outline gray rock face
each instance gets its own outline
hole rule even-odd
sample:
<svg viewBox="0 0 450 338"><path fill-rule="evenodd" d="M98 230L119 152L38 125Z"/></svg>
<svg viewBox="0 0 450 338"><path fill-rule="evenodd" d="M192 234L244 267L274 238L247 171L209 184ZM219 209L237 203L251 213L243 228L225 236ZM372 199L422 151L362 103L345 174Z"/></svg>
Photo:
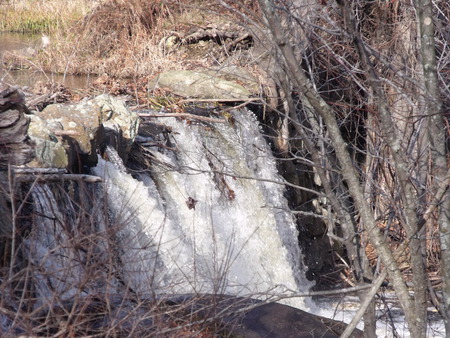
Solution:
<svg viewBox="0 0 450 338"><path fill-rule="evenodd" d="M237 82L226 80L211 73L206 72L183 70L179 70L175 71L170 71L162 73L154 80L154 87L166 88L175 94L181 96L191 98L226 100L230 99L243 100L248 99L252 93Z"/></svg>
<svg viewBox="0 0 450 338"><path fill-rule="evenodd" d="M108 143L117 149L119 154L123 155L126 161L126 155L130 148L138 131L139 121L138 115L128 110L123 102L108 95L100 95L94 99L74 104L55 104L47 106L43 111L37 113L32 117L28 133L36 144L36 158L30 165L38 167L71 168L81 158L83 164L90 166L95 165L97 160L97 151Z"/></svg>

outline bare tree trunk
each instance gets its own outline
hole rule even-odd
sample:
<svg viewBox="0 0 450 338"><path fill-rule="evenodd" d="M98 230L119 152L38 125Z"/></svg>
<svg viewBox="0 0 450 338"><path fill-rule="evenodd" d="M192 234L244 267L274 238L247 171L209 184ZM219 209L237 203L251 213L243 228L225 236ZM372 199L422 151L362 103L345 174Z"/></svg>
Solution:
<svg viewBox="0 0 450 338"><path fill-rule="evenodd" d="M434 196L432 203L438 206L437 211L437 215L440 232L441 264L441 270L443 282L444 313L443 314L447 336L450 336L450 224L450 196L448 190L444 186L448 186L448 172L446 141L446 132L442 99L439 87L439 81L437 73L437 64L435 50L435 35L433 17L433 5L431 0L415 0L414 4L417 14L419 30L421 51L421 59L425 86L423 95L425 100L425 110L424 114L428 120L428 138L430 142L431 163L432 163L431 173L434 185L432 192ZM445 192L442 196L436 196L435 193L443 188Z"/></svg>
<svg viewBox="0 0 450 338"><path fill-rule="evenodd" d="M382 129L384 133L383 137L389 146L394 162L395 171L397 176L400 190L400 196L404 207L406 232L410 243L411 266L413 273L414 295L414 321L408 321L412 335L418 337L424 337L426 333L427 300L426 295L426 276L424 262L422 255L422 245L423 241L420 237L419 221L416 213L418 209L417 200L415 190L409 175L410 170L410 166L406 158L401 145L401 137L397 134L394 121L391 113L387 105L388 101L384 91L381 86L381 81L370 59L363 41L357 30L352 8L350 2L345 2L343 9L343 15L347 23L348 29L361 57L368 75L370 85L373 90L374 100L376 103L380 114Z"/></svg>

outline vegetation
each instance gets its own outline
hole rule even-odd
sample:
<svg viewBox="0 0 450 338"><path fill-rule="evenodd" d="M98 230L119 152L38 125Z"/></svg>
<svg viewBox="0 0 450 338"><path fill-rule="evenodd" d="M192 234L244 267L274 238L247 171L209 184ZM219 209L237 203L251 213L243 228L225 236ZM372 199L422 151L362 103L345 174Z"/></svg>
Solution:
<svg viewBox="0 0 450 338"><path fill-rule="evenodd" d="M448 290L448 233L450 221L449 170L449 120L450 94L448 90L450 58L449 40L443 27L448 19L449 7L447 2L415 1L412 7L408 1L370 2L346 1L327 2L295 1L276 5L271 0L259 0L266 22L258 23L270 32L276 61L274 74L284 99L284 110L280 112L285 122L286 158L310 164L318 196L325 194L325 199L313 196L303 202L303 208L314 211L325 221L328 235L332 241L345 247L353 281L362 285L367 280L375 280L372 293L359 295L365 307L365 335L375 337L375 319L372 298L387 274L401 303L412 338L426 336L427 298L431 299L446 323L449 333ZM438 297L426 271L443 275L444 297ZM366 249L374 248L377 256L370 263ZM411 280L414 299L410 297L406 279Z"/></svg>
<svg viewBox="0 0 450 338"><path fill-rule="evenodd" d="M30 33L34 34L39 33L50 33L62 29L66 29L76 21L82 18L96 2L95 0L79 0L75 1L67 0L11 0L0 3L0 32L13 32Z"/></svg>
<svg viewBox="0 0 450 338"><path fill-rule="evenodd" d="M204 11L205 6L200 7L201 2L181 1L136 0L124 1L91 1L87 0L73 1L47 1L41 0L36 8L32 1L13 2L3 10L4 21L2 31L19 31L30 32L26 27L30 26L30 20L35 19L32 32L51 31L51 43L44 53L38 53L30 58L39 69L64 74L83 74L106 75L118 78L135 78L155 74L163 70L176 69L183 63L185 67L190 62L184 50L168 50L164 48L166 39L175 31L179 36L190 31L193 27L206 26L212 22L219 23L223 21L219 17ZM32 8L38 9L37 13L32 12ZM17 63L16 59L12 58L11 63ZM44 19L41 19L42 13L46 13ZM197 65L199 60L192 60ZM203 65L209 65L206 60ZM51 10L44 10L47 6Z"/></svg>

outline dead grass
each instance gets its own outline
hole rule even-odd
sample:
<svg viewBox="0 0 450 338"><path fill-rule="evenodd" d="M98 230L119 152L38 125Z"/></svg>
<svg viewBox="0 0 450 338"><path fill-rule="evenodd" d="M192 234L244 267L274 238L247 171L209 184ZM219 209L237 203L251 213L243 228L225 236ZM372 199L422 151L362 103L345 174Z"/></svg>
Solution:
<svg viewBox="0 0 450 338"><path fill-rule="evenodd" d="M45 12L49 13L49 19L63 24L53 24L50 36L50 44L47 48L34 51L31 55L18 51L4 56L6 68L19 69L23 64L41 71L63 74L72 74L107 75L113 78L126 78L134 80L148 76L153 76L166 70L207 68L220 64L227 56L229 51L213 41L202 50L193 55L184 45L167 48L166 39L171 38L177 39L203 29L214 27L221 27L230 20L230 16L223 13L224 9L207 0L190 1L186 0L105 0L101 1L87 0L79 0L86 4L82 13L70 15L71 19L63 19L61 12L67 11L63 5L55 6ZM9 14L14 15L22 10L20 6L9 6ZM49 4L57 3L57 0L49 0ZM66 6L70 10L72 2ZM45 4L44 0L35 0Z"/></svg>
<svg viewBox="0 0 450 338"><path fill-rule="evenodd" d="M65 29L75 21L83 17L98 1L92 0L23 0L21 1L15 0L5 1L0 4L0 31L5 32L39 33L44 32L48 33L58 29Z"/></svg>
<svg viewBox="0 0 450 338"><path fill-rule="evenodd" d="M176 50L168 53L161 46L161 41L175 32L185 31L214 21L214 17L208 17L204 11L200 10L201 5L184 0L170 0L166 1L152 0L133 0L127 1L109 0L101 3L94 8L80 20L69 28L59 29L53 34L51 46L42 53L38 53L36 62L44 69L59 73L70 74L107 74L114 77L126 77L131 78L158 73L164 70L179 69L185 61L185 56Z"/></svg>

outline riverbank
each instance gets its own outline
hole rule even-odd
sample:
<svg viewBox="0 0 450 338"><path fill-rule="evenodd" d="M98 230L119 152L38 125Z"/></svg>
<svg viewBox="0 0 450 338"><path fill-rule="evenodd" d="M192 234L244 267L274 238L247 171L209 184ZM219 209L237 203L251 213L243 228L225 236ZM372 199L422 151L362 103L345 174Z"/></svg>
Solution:
<svg viewBox="0 0 450 338"><path fill-rule="evenodd" d="M35 53L16 53L4 57L3 62L6 68L16 68L26 58L28 64L34 64L39 70L64 74L73 74L106 75L116 78L133 78L157 74L162 71L178 69L191 69L201 67L208 67L217 62L218 49L228 40L233 38L233 34L222 37L216 34L222 27L225 21L223 16L219 17L217 11L212 11L211 5L198 1L194 3L186 1L169 1L162 3L158 1L131 0L127 2L81 0L73 2L61 1L38 1L37 9L45 14L44 18L29 9L31 2L18 3L11 2L9 6L2 6L0 31L17 31L31 33L48 34L49 38ZM194 55L180 44L182 38L198 32L211 31L213 35L201 35L194 41L189 41L189 44L216 38L216 47L212 48L208 42L203 50L200 46ZM223 48L220 53L229 52Z"/></svg>
<svg viewBox="0 0 450 338"><path fill-rule="evenodd" d="M239 74L248 73L258 81L251 85L260 89L265 76L255 63L249 62L255 40L240 26L225 15L219 17L217 9L208 8L209 4L199 1L189 4L185 1L149 2L142 0L134 0L125 2L80 0L80 7L84 6L83 15L72 13L67 20L60 19L61 6L54 6L52 22L65 21L65 25L53 25L45 46L40 40L41 36L36 34L32 44L2 53L3 72L12 74L5 77L10 83L28 87L35 94L50 97L61 97L59 83L64 84L64 100L78 101L84 97L107 93L129 97L133 106L144 106L148 108L159 108L178 101L164 88L157 88L149 85L150 81L163 72L174 70L188 70L221 72L225 69L240 69ZM8 8L10 16L27 6L14 6L12 2ZM85 83L77 88L66 84L66 78L75 78L75 83ZM29 81L20 83L14 82L19 76Z"/></svg>

